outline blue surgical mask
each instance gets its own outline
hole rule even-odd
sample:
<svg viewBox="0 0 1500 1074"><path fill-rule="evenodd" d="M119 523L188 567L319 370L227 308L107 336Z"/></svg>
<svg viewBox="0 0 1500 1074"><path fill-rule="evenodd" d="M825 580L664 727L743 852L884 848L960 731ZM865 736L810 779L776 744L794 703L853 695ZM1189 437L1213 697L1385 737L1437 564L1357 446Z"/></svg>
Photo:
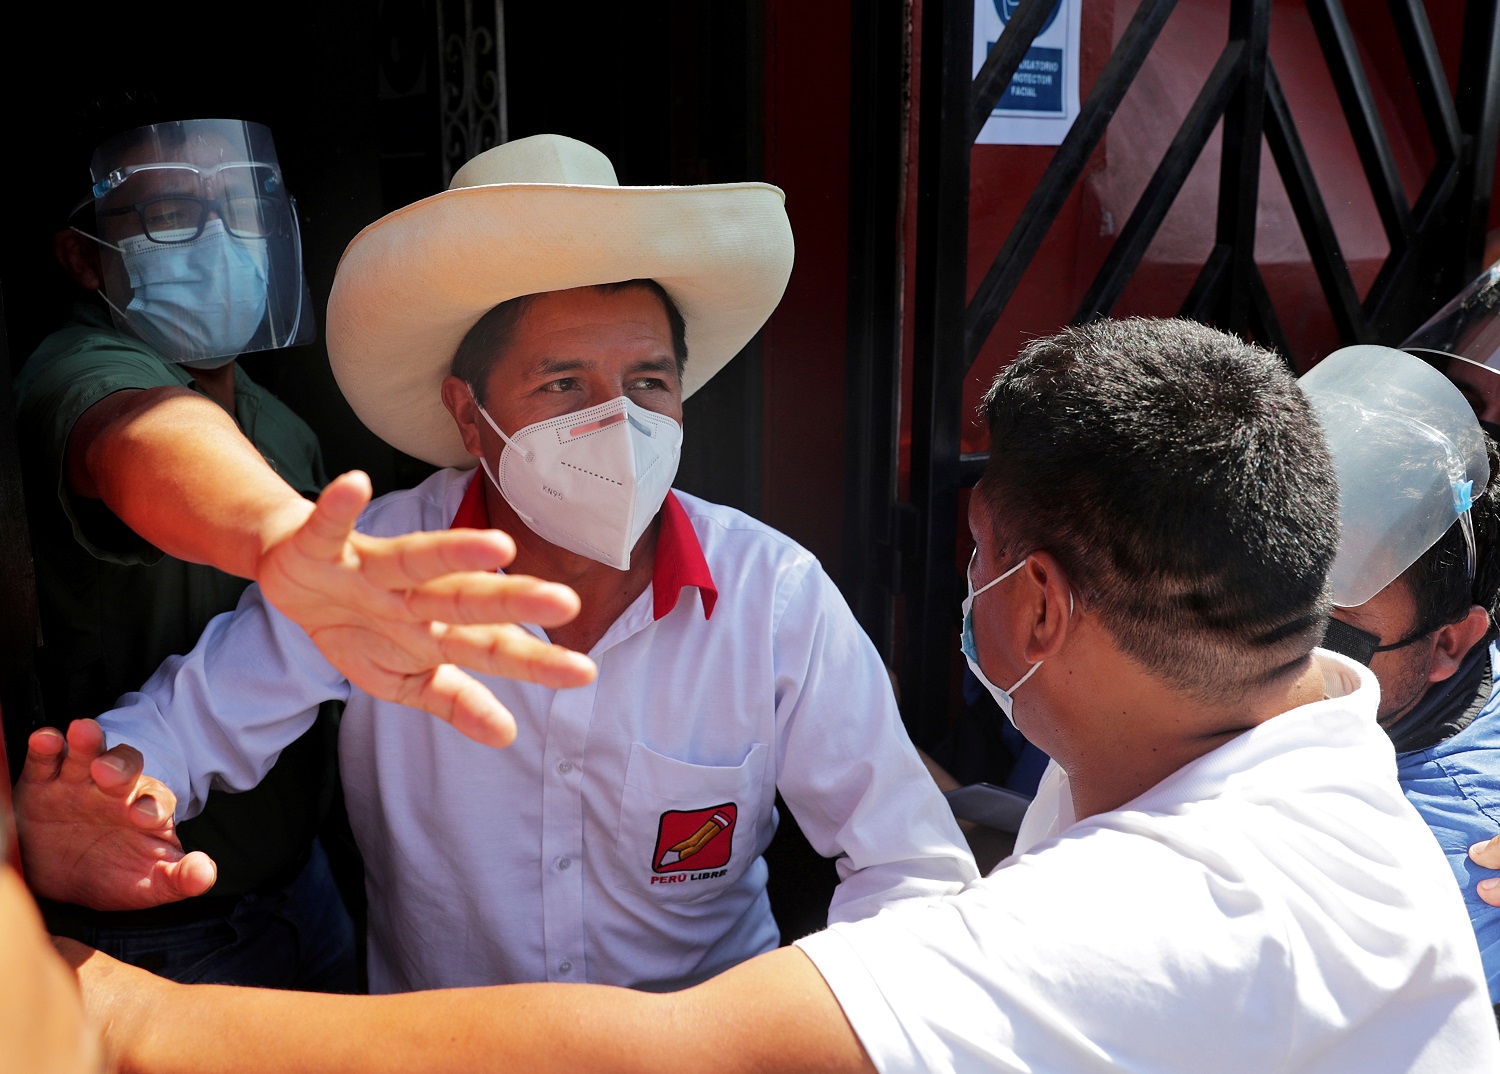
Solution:
<svg viewBox="0 0 1500 1074"><path fill-rule="evenodd" d="M134 295L123 311L110 302L118 323L173 361L196 368L213 368L231 362L247 345L264 320L267 308L268 256L265 240L239 239L227 233L221 220L212 219L192 242L168 244L153 242L144 235L129 237L113 248L119 250Z"/></svg>
<svg viewBox="0 0 1500 1074"><path fill-rule="evenodd" d="M1008 720L1013 723L1013 693L1031 677L1041 666L1041 661L1032 664L1027 672L1008 689L1001 689L991 682L981 668L973 635L972 608L975 598L979 595L1020 570L1025 562L1024 558L1014 566L977 590L972 586L972 557L966 574L968 594L962 604L963 619L961 633L961 650L971 671L986 688Z"/></svg>

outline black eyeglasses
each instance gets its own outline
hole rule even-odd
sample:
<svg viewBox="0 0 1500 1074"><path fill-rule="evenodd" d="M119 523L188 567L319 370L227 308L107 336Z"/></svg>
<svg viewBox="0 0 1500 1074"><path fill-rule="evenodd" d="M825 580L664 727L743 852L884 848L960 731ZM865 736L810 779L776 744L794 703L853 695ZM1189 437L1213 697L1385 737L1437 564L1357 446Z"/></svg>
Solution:
<svg viewBox="0 0 1500 1074"><path fill-rule="evenodd" d="M215 213L231 235L240 238L267 238L285 229L290 201L281 185L279 174L270 166L251 164L233 164L202 170L179 166L150 165L130 170L111 185L96 184L94 197L102 197L101 186L105 190L117 188L137 171L161 184L163 175L187 173L185 184L201 189L210 183L218 188L218 198L179 192L164 193L130 204L97 210L100 218L136 217L142 233L152 242L172 245L196 240ZM73 216L94 201L88 197L73 210Z"/></svg>
<svg viewBox="0 0 1500 1074"><path fill-rule="evenodd" d="M146 237L155 243L170 244L190 242L200 237L213 212L217 214L230 234L239 238L265 238L280 230L285 218L284 202L270 202L253 195L206 198L182 195L151 199L131 205L102 210L100 217L117 217L135 214Z"/></svg>

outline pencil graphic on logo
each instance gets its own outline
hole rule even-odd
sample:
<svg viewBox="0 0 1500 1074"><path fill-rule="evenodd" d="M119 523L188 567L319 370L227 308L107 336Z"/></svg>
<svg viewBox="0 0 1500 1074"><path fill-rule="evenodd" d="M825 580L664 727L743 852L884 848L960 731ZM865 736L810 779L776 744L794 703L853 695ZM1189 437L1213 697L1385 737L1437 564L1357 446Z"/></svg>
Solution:
<svg viewBox="0 0 1500 1074"><path fill-rule="evenodd" d="M663 853L657 864L658 869L683 861L695 855L729 827L733 820L722 811L715 811L692 835L670 847Z"/></svg>

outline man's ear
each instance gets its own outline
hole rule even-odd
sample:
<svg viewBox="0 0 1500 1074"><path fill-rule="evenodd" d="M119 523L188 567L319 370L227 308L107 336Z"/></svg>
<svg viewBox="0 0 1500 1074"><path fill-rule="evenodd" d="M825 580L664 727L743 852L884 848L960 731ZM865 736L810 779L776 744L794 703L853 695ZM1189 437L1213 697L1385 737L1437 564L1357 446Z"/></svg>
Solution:
<svg viewBox="0 0 1500 1074"><path fill-rule="evenodd" d="M62 229L53 235L53 251L55 259L69 277L80 287L88 291L96 291L103 287L103 274L98 245L94 240L72 229Z"/></svg>
<svg viewBox="0 0 1500 1074"><path fill-rule="evenodd" d="M1062 647L1072 623L1074 604L1071 585L1064 570L1054 556L1044 551L1037 551L1029 555L1021 573L1028 583L1027 589L1032 615L1029 640L1022 652L1027 663L1040 662L1052 656Z"/></svg>
<svg viewBox="0 0 1500 1074"><path fill-rule="evenodd" d="M1486 633L1490 625L1487 611L1482 606L1472 605L1464 619L1440 628L1434 635L1435 644L1431 663L1429 669L1428 680L1435 683L1445 680L1455 674L1465 657L1473 647Z"/></svg>
<svg viewBox="0 0 1500 1074"><path fill-rule="evenodd" d="M457 426L462 438L466 451L478 458L484 458L484 451L478 428L480 417L477 404L467 383L454 375L444 376L441 387L441 398Z"/></svg>

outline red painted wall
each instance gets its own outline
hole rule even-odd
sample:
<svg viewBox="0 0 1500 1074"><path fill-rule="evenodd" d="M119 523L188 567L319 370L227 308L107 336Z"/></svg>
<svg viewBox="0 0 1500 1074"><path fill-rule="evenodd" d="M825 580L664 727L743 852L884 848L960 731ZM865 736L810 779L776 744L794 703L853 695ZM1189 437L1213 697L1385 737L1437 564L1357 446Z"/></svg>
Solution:
<svg viewBox="0 0 1500 1074"><path fill-rule="evenodd" d="M765 411L763 519L807 546L836 577L841 540L847 289L851 16L848 2L810 4L797 0L765 0L765 179L787 191L787 208L796 242L796 261L786 294L763 334Z"/></svg>

